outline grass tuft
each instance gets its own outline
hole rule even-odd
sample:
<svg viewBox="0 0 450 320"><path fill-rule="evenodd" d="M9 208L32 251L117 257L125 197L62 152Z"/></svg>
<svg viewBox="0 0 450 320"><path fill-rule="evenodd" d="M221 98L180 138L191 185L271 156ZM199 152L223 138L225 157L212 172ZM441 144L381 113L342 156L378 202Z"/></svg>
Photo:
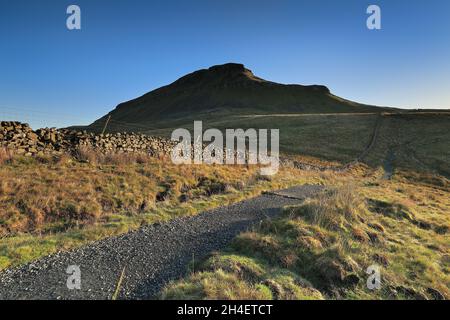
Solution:
<svg viewBox="0 0 450 320"><path fill-rule="evenodd" d="M271 293L264 296L274 299L439 299L450 297L449 279L448 234L435 232L435 226L448 225L448 199L441 198L446 194L437 189L433 189L395 178L385 184L369 184L364 181L359 185L349 186L348 181L337 181L341 186L329 190L297 206L287 208L279 218L264 221L253 230L240 234L226 250L215 254L203 263L197 273L173 283L165 289L162 298L193 299L239 299L242 295L242 288L263 288ZM367 289L367 267L377 265L381 271L382 285L380 290ZM408 200L414 193L418 199L423 199L422 193L444 203L441 208L434 208L434 212L425 207ZM214 283L214 288L222 288L227 285L230 278L240 281L241 287L229 286L232 291L220 296L215 290L205 290L205 283ZM386 189L398 190L400 182L402 191L386 194ZM430 224L430 228L423 227Z"/></svg>

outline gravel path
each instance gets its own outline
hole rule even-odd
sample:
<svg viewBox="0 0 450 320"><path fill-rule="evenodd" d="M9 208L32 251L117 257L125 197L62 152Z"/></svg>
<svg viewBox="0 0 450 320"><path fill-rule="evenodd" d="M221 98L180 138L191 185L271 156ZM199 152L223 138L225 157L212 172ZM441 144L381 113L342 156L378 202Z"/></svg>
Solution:
<svg viewBox="0 0 450 320"><path fill-rule="evenodd" d="M120 299L152 299L168 281L182 277L186 272L186 268L194 255L195 259L200 259L212 251L222 249L238 234L261 220L275 216L283 206L295 204L319 191L322 187L305 185L285 190L279 194L267 194L229 206L207 211L192 217L178 218L165 223L146 226L136 231L119 236L99 241L69 252L60 252L21 267L7 270L0 273L0 299L111 299L117 286L121 273L125 269L119 295ZM78 265L81 271L81 289L68 290L67 285L69 275L66 271L69 265Z"/></svg>

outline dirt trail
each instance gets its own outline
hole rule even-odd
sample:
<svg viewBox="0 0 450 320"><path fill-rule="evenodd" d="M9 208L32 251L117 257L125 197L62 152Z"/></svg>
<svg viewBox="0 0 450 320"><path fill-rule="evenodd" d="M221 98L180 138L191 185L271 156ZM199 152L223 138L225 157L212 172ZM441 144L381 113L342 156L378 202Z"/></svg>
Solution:
<svg viewBox="0 0 450 320"><path fill-rule="evenodd" d="M111 299L117 286L121 274L125 267L123 280L119 293L119 299L144 299L153 298L168 281L180 278L186 274L186 267L193 258L200 259L213 251L224 248L238 234L264 219L276 216L284 206L297 204L320 191L324 187L304 185L282 191L283 195L267 194L229 206L207 211L195 216L175 219L166 223L150 225L124 235L103 240L69 252L60 252L21 267L0 272L0 299ZM66 271L69 265L78 265L81 271L81 289L69 290L67 286L68 275Z"/></svg>
<svg viewBox="0 0 450 320"><path fill-rule="evenodd" d="M393 178L395 167L394 169L395 154L393 149L389 149L383 165L384 172L383 179L388 180L392 179L392 176Z"/></svg>
<svg viewBox="0 0 450 320"><path fill-rule="evenodd" d="M297 161L291 161L287 159L281 159L282 163L285 163L294 167L301 170L315 170L320 171L331 170L337 172L342 172L348 170L363 160L369 153L373 149L377 142L380 133L380 129L383 121L383 117L384 117L382 113L378 113L374 128L371 134L369 142L362 152L353 160L347 163L340 166L333 167L329 166L323 166L304 163Z"/></svg>

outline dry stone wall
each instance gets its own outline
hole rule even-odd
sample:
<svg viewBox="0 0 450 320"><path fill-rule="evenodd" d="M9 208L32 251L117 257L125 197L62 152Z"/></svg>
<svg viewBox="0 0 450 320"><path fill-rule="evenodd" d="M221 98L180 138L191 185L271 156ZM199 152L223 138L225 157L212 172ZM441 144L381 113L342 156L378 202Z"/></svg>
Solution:
<svg viewBox="0 0 450 320"><path fill-rule="evenodd" d="M167 139L133 133L95 134L90 132L67 129L45 128L34 131L25 123L10 121L0 121L0 147L4 147L17 154L32 156L50 154L73 153L82 146L89 147L103 153L125 153L129 152L138 153L146 153L154 156L163 155L169 155L175 143Z"/></svg>
<svg viewBox="0 0 450 320"><path fill-rule="evenodd" d="M104 154L111 153L138 153L147 154L154 156L170 155L172 149L176 142L164 138L135 133L96 134L91 132L67 129L45 128L34 131L30 128L28 124L14 121L0 121L0 148L6 148L17 154L28 156L45 155L58 155L65 153L75 155L77 151L80 147L86 147L95 150ZM310 164L305 164L285 158L280 158L281 166L291 167L304 170L336 170L336 168L325 166L317 166Z"/></svg>

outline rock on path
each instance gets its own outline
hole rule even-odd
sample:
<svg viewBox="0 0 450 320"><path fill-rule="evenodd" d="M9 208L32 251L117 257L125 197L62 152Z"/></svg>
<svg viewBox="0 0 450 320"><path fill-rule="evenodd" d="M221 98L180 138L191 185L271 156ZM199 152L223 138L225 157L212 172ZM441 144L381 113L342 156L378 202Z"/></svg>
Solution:
<svg viewBox="0 0 450 320"><path fill-rule="evenodd" d="M187 267L194 254L195 259L200 259L212 251L222 249L238 234L261 220L275 216L283 206L297 204L320 190L320 186L305 185L289 189L278 194L266 194L233 205L204 212L195 216L178 218L165 223L150 225L123 235L99 241L69 252L60 252L20 267L0 272L0 299L111 299L117 286L121 273L125 269L119 296L122 299L145 299L154 298L168 281L180 278L186 274ZM68 290L67 281L69 275L66 271L69 265L78 265L81 271L81 289Z"/></svg>

